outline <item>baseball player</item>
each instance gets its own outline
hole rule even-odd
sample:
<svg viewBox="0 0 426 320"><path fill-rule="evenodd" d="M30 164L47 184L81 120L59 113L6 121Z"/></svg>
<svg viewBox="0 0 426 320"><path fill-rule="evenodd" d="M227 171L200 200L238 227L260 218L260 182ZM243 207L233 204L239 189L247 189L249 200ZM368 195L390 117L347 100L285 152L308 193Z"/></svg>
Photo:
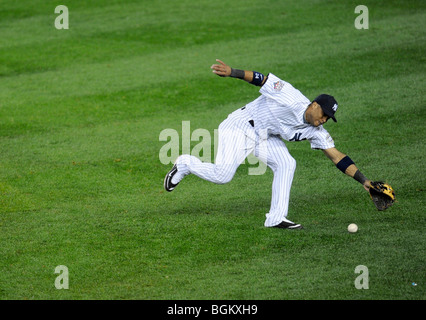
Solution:
<svg viewBox="0 0 426 320"><path fill-rule="evenodd" d="M164 180L164 188L170 192L179 184L186 175L193 174L208 181L218 184L223 184L231 181L238 167L251 152L269 167L273 173L272 196L270 209L266 214L265 227L274 227L286 229L301 229L302 225L293 222L287 219L290 191L296 166L296 161L290 154L283 140L291 142L295 141L308 140L312 149L320 149L335 164L337 168L363 185L365 189L369 191L370 181L359 170L351 159L345 154L337 150L333 140L323 125L331 118L336 123L335 114L339 105L332 95L322 94L311 101L289 83L270 73L266 76L259 72L234 69L219 60L215 60L219 63L211 65L212 72L221 77L229 77L241 79L253 85L260 87L260 94L258 98L230 114L220 125L218 129L218 145L215 163L203 163L196 157L189 155L182 155L178 157L173 167L167 174Z"/></svg>

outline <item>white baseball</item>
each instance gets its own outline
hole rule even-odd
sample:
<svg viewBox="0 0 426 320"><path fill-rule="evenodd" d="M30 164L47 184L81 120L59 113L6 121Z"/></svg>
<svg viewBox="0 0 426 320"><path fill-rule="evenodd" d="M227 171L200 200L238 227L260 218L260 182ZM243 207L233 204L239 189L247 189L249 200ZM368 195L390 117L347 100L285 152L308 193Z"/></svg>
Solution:
<svg viewBox="0 0 426 320"><path fill-rule="evenodd" d="M350 233L354 233L357 232L358 228L359 227L355 224L353 223L348 226L348 230Z"/></svg>

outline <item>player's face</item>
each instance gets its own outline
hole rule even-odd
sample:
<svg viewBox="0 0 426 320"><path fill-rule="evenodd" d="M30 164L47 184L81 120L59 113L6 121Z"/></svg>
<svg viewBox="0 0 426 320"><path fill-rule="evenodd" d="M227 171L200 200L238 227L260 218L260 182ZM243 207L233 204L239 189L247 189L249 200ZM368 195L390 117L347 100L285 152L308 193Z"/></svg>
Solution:
<svg viewBox="0 0 426 320"><path fill-rule="evenodd" d="M325 115L321 107L315 101L312 106L307 110L305 118L311 125L317 127L323 124L328 121L329 117Z"/></svg>

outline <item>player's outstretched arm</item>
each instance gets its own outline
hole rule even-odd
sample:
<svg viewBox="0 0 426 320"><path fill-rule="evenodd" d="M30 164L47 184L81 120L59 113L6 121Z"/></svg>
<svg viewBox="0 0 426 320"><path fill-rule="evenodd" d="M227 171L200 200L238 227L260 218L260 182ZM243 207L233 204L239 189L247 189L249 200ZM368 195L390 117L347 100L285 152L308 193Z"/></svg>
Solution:
<svg viewBox="0 0 426 320"><path fill-rule="evenodd" d="M212 72L222 77L229 77L238 78L243 80L254 85L261 86L264 84L267 78L262 74L258 72L245 70L234 69L229 66L222 61L218 59L215 60L220 64L214 64L211 66Z"/></svg>
<svg viewBox="0 0 426 320"><path fill-rule="evenodd" d="M353 161L346 155L339 151L335 148L331 148L323 150L324 154L335 164L337 168L347 175L353 178L362 184L365 190L369 191L369 187L371 186L371 181L364 176L359 170Z"/></svg>

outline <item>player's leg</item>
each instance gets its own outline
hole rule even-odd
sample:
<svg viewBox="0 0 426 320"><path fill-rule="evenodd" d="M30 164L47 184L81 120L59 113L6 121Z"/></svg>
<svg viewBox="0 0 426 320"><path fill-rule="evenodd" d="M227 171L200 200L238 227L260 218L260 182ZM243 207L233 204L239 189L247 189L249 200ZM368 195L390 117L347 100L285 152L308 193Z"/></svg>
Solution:
<svg viewBox="0 0 426 320"><path fill-rule="evenodd" d="M296 166L296 161L290 154L284 142L278 136L271 136L256 148L255 154L260 160L264 161L273 172L272 195L270 211L266 215L265 227L270 227L279 226L283 221L285 226L286 223L293 224L292 228L301 226L293 223L286 218L288 213L289 200L291 187Z"/></svg>
<svg viewBox="0 0 426 320"><path fill-rule="evenodd" d="M248 155L254 150L255 140L249 136L254 136L254 129L244 120L234 116L231 116L222 122L218 129L218 145L215 163L204 163L196 157L191 155L182 155L177 159L176 164L177 172L171 181L175 184L179 183L187 174L194 174L203 179L218 184L223 184L231 181L238 167Z"/></svg>

